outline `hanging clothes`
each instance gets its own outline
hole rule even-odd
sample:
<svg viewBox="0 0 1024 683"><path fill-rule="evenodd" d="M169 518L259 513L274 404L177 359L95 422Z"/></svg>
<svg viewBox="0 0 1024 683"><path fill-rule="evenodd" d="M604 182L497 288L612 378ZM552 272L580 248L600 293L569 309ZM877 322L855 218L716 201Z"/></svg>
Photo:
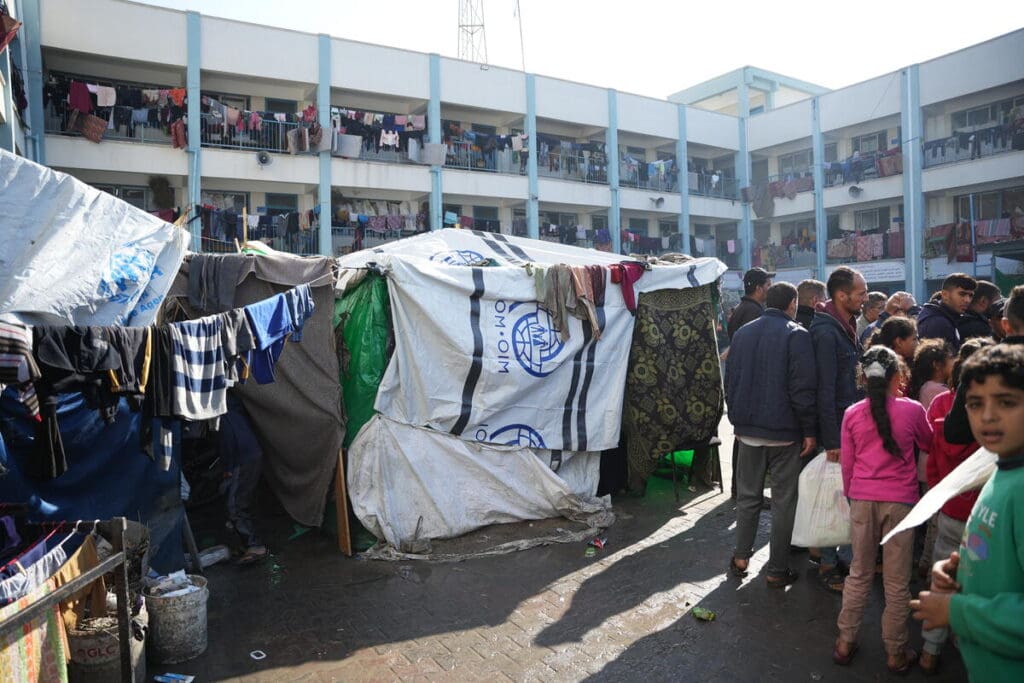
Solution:
<svg viewBox="0 0 1024 683"><path fill-rule="evenodd" d="M222 319L215 315L196 320L172 323L170 329L173 375L172 406L175 415L191 420L203 420L216 418L226 411L226 364L222 341Z"/></svg>

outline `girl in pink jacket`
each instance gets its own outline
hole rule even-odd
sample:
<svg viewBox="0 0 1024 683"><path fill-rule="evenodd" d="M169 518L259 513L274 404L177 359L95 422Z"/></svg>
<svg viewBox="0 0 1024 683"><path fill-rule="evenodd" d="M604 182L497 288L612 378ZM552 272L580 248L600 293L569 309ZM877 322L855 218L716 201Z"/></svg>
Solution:
<svg viewBox="0 0 1024 683"><path fill-rule="evenodd" d="M915 448L928 448L933 435L924 408L916 401L900 397L900 389L905 381L906 365L890 348L877 346L868 350L860 360L860 369L868 397L848 408L843 419L841 434L841 463L845 494L850 499L853 558L843 592L843 604L838 619L839 636L833 651L833 660L840 665L849 664L857 648L857 637L865 605L871 590L881 538L905 517L919 498ZM908 647L909 586L912 565L913 531L908 530L891 539L882 549L885 607L882 619L882 636L886 651L888 668L895 673L906 673L915 663L918 654Z"/></svg>

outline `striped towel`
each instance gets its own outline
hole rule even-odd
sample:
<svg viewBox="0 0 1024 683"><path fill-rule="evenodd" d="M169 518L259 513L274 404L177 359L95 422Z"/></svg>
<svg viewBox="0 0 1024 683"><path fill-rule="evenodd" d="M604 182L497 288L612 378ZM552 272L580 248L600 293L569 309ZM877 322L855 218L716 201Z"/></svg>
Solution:
<svg viewBox="0 0 1024 683"><path fill-rule="evenodd" d="M33 382L40 378L40 371L32 354L33 343L31 329L18 323L8 322L0 322L0 388L5 384L17 385L19 392L19 397L30 415L40 420L38 399Z"/></svg>
<svg viewBox="0 0 1024 683"><path fill-rule="evenodd" d="M194 320L170 324L172 348L172 406L174 415L191 420L201 420L214 418L226 412L226 391L225 360L221 334L223 322L222 316L216 315Z"/></svg>

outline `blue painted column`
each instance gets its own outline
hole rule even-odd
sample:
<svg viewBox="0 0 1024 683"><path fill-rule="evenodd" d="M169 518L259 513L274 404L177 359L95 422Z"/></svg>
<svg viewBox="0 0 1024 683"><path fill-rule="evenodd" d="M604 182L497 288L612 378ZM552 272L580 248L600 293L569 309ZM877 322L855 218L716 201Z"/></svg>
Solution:
<svg viewBox="0 0 1024 683"><path fill-rule="evenodd" d="M617 125L617 92L613 89L608 89L608 126L606 132L606 155L608 163L608 181L611 197L611 204L608 217L608 224L611 235L613 252L621 255L621 213L619 179L619 159Z"/></svg>
<svg viewBox="0 0 1024 683"><path fill-rule="evenodd" d="M41 30L41 16L39 0L23 0L20 4L23 23L21 41L23 45L25 58L24 67L25 84L28 98L28 123L31 129L25 134L33 143L26 151L27 156L38 163L45 164L45 136L41 44L40 34Z"/></svg>
<svg viewBox="0 0 1024 683"><path fill-rule="evenodd" d="M528 196L526 204L527 236L532 239L539 239L539 193L538 170L538 154L539 144L537 138L536 111L536 87L534 74L525 74L526 104L525 133L528 138L527 148L528 152L527 162Z"/></svg>
<svg viewBox="0 0 1024 683"><path fill-rule="evenodd" d="M428 138L431 143L438 144L443 143L441 124L441 94L440 55L432 52L429 56L429 71L430 99L428 105ZM430 211L431 221L431 230L437 230L443 228L442 166L433 164L430 169L431 179Z"/></svg>
<svg viewBox="0 0 1024 683"><path fill-rule="evenodd" d="M921 145L924 135L920 97L919 70L918 65L912 65L901 72L901 111L903 170L903 211L905 246L906 282L908 288L918 301L923 301L926 295L924 283L923 236L925 227L924 200L922 185L923 154Z"/></svg>
<svg viewBox="0 0 1024 683"><path fill-rule="evenodd" d="M321 255L333 257L332 220L331 193L332 185L332 160L330 150L319 152L319 184L318 201L320 208L320 221L318 250ZM331 98L331 40L329 35L321 33L318 37L318 52L319 74L317 97L318 119L324 133L330 140L331 134L331 118L330 114Z"/></svg>
<svg viewBox="0 0 1024 683"><path fill-rule="evenodd" d="M812 98L812 146L813 168L816 261L816 277L823 282L826 278L826 248L828 236L826 215L823 198L825 189L824 176L824 145L820 117L820 98L816 96Z"/></svg>
<svg viewBox="0 0 1024 683"><path fill-rule="evenodd" d="M0 95L3 99L4 111L8 113L8 121L0 124L0 148L13 153L16 147L15 138L15 130L12 121L16 120L10 86L0 88ZM6 50L0 54L0 77L5 85L11 83L10 50Z"/></svg>
<svg viewBox="0 0 1024 683"><path fill-rule="evenodd" d="M739 150L737 156L736 168L739 188L748 187L750 183L751 170L747 139L747 121L749 117L750 106L749 101L749 89L744 71L743 80L738 88L738 116ZM749 203L742 202L742 217L739 227L739 238L741 253L740 265L742 270L746 271L751 267L753 242L753 228L751 218L751 209Z"/></svg>
<svg viewBox="0 0 1024 683"><path fill-rule="evenodd" d="M686 108L685 104L678 104L677 108L678 124L678 137L676 147L676 162L679 169L678 174L678 190L680 194L680 203L681 209L678 218L678 231L681 236L681 243L680 252L690 254L691 233L690 224L690 205L688 163L688 149Z"/></svg>
<svg viewBox="0 0 1024 683"><path fill-rule="evenodd" d="M187 101L189 173L188 184L189 202L194 212L197 205L201 204L201 141L200 137L201 71L201 15L193 10L186 13L187 25L187 72L186 77ZM197 219L189 222L192 238L191 250L195 252L201 252L201 221ZM194 213L189 218L197 218Z"/></svg>

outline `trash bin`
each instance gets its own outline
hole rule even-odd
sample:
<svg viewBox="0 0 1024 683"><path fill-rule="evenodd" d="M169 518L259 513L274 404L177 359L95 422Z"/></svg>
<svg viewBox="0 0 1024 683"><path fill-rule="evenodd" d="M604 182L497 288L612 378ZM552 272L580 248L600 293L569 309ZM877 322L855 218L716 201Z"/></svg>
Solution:
<svg viewBox="0 0 1024 683"><path fill-rule="evenodd" d="M196 589L189 592L173 591L166 595L145 595L146 606L149 613L149 642L147 650L150 659L159 663L175 663L190 660L202 654L207 649L207 602L209 593L206 579L200 576L188 575L191 586Z"/></svg>

